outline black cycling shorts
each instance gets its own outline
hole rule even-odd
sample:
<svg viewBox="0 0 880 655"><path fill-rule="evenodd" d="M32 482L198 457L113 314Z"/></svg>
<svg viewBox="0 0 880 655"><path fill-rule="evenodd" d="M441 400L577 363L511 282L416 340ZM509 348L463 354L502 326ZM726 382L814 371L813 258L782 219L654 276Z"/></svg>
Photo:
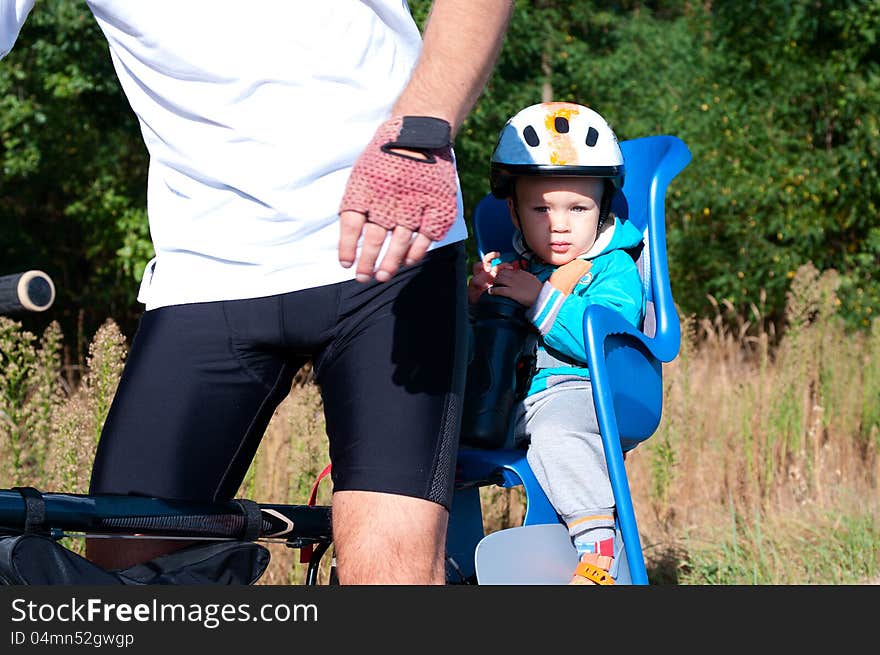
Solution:
<svg viewBox="0 0 880 655"><path fill-rule="evenodd" d="M294 375L310 359L323 397L334 490L362 490L392 493L427 499L449 507L457 448L467 352L465 254L462 242L431 250L420 263L404 268L387 283L351 281L269 297L167 306L143 314L98 446L90 485L90 493L122 493L197 500L227 500L236 494L276 407L289 393Z"/></svg>

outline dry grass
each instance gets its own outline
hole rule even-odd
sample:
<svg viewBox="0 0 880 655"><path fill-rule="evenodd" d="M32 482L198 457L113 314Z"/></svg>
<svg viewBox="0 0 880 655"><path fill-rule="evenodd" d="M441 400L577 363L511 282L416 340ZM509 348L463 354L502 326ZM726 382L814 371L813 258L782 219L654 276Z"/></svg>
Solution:
<svg viewBox="0 0 880 655"><path fill-rule="evenodd" d="M275 412L254 461L242 486L240 495L268 503L305 504L308 500L312 487L321 471L329 462L326 443L323 412L318 388L310 381L307 369L300 375L292 392ZM261 580L261 584L301 584L305 578L306 565L299 562L299 552L282 545L271 544L272 559L269 568ZM329 505L331 501L331 484L329 477L320 483L316 499L317 504ZM331 558L325 557L322 563L322 581L326 579Z"/></svg>
<svg viewBox="0 0 880 655"><path fill-rule="evenodd" d="M686 576L694 553L752 534L752 552L738 552L736 557L769 568L770 564L760 561L781 533L789 533L805 550L827 548L847 518L864 516L872 523L866 527L875 537L872 548L880 541L874 521L878 514L878 422L880 358L880 321L870 334L846 334L835 316L837 278L832 270L821 275L809 265L797 272L787 304L788 328L776 348L769 350L774 335L761 330L760 311L755 306L751 326L742 320L732 329L720 307L715 320L688 322L681 356L666 368L665 416L657 433L628 457L628 471L646 553L660 569L672 562ZM776 581L791 580L791 572L803 567L793 560L787 568L784 559L776 565ZM877 570L876 549L867 573Z"/></svg>
<svg viewBox="0 0 880 655"><path fill-rule="evenodd" d="M642 539L653 582L739 583L848 581L853 576L875 579L880 572L877 558L880 457L880 319L869 333L847 334L835 315L837 278L832 270L822 275L808 265L795 275L787 309L789 325L781 336L765 329L760 307L753 307L747 320L722 303L711 319L685 321L681 355L665 369L665 414L658 432L627 457L627 468ZM60 374L60 333L55 325L38 339L12 321L0 318L0 462L0 487L25 483L49 490L84 492L97 438L125 358L125 341L112 321L95 334L82 384L70 390ZM238 495L266 502L305 504L317 475L328 461L320 396L306 369L276 412ZM523 514L522 490L483 489L484 523L489 531L521 523ZM299 584L306 574L297 552L272 544L272 561L263 584ZM330 504L330 480L320 484L318 503Z"/></svg>

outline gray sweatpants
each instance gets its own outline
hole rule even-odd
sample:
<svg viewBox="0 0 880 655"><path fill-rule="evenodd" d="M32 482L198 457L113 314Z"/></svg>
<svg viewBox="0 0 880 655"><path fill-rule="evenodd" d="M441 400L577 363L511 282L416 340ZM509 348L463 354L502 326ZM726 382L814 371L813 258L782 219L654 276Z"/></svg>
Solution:
<svg viewBox="0 0 880 655"><path fill-rule="evenodd" d="M576 545L584 540L599 541L614 536L614 500L589 381L579 380L562 382L527 398L517 407L515 437L518 444L528 443L527 460L552 505L564 520Z"/></svg>

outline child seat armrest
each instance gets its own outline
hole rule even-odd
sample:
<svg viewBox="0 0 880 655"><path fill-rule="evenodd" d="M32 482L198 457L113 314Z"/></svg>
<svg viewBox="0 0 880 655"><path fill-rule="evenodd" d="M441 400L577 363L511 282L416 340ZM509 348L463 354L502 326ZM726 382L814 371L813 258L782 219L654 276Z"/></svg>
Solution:
<svg viewBox="0 0 880 655"><path fill-rule="evenodd" d="M593 305L588 307L584 314L583 325L585 341L587 345L588 363L592 367L590 360L591 353L600 354L606 338L612 335L630 337L647 350L650 355L661 362L670 362L677 356L681 340L677 338L670 338L664 339L662 333L653 338L647 336L612 309L599 305Z"/></svg>

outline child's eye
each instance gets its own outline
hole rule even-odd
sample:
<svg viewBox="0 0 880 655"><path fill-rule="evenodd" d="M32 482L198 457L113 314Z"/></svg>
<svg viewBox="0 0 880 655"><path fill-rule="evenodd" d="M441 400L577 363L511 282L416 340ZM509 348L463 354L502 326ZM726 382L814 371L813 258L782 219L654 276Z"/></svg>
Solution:
<svg viewBox="0 0 880 655"><path fill-rule="evenodd" d="M533 211L539 213L545 213L550 210L549 209L548 207L544 206L538 206L533 208Z"/></svg>
<svg viewBox="0 0 880 655"><path fill-rule="evenodd" d="M572 208L573 213L574 212L583 212L588 211L586 207L582 206L576 206Z"/></svg>

